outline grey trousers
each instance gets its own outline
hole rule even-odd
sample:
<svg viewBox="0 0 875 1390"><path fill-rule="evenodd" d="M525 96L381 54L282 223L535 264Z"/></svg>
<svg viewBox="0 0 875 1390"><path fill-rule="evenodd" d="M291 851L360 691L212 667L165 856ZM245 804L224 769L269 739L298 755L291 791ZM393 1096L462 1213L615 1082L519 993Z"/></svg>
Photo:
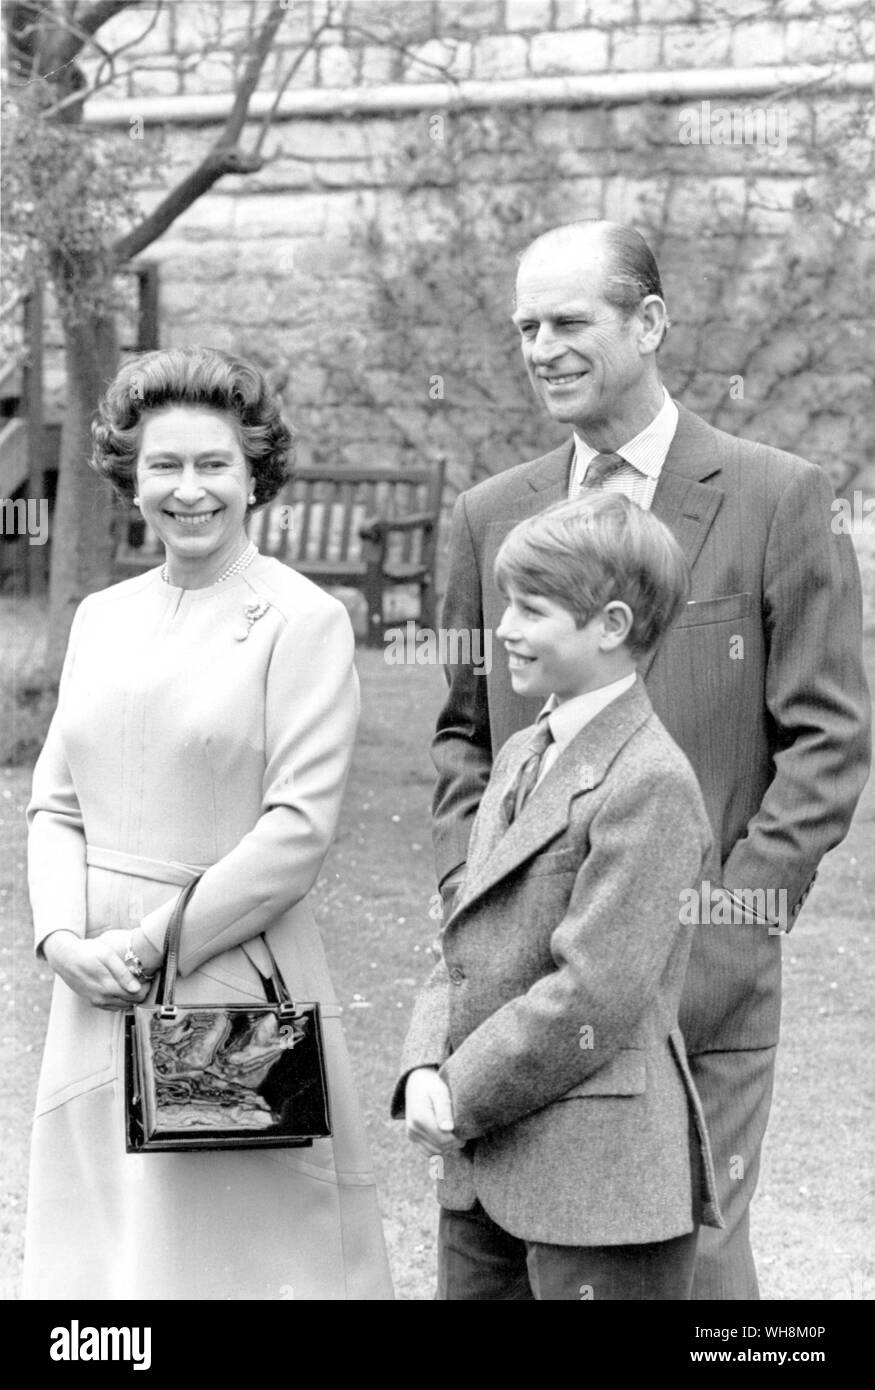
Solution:
<svg viewBox="0 0 875 1390"><path fill-rule="evenodd" d="M438 1239L438 1287L436 1297L439 1301L597 1301L686 1300L689 1296L696 1252L696 1229L676 1238L650 1244L582 1247L552 1245L520 1240L499 1227L478 1203L470 1211L441 1210Z"/></svg>
<svg viewBox="0 0 875 1390"><path fill-rule="evenodd" d="M700 1228L691 1299L696 1300L758 1300L760 1295L749 1235L750 1204L758 1179L762 1145L770 1109L773 1088L776 1046L752 1051L719 1052L690 1055L689 1064L702 1102L713 1151L718 1193L726 1229Z"/></svg>

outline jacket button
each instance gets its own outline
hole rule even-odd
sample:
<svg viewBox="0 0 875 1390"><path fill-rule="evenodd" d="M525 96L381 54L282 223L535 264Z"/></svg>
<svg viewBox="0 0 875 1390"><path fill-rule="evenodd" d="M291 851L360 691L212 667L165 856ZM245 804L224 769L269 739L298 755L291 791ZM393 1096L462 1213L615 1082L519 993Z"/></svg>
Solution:
<svg viewBox="0 0 875 1390"><path fill-rule="evenodd" d="M453 966L449 971L449 978L453 984L460 984L464 981L465 977L464 971L459 966Z"/></svg>

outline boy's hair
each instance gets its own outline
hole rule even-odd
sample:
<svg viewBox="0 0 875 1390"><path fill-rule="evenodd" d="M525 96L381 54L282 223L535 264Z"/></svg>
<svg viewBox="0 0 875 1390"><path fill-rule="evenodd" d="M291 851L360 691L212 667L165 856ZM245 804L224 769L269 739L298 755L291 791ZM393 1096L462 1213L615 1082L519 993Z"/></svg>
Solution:
<svg viewBox="0 0 875 1390"><path fill-rule="evenodd" d="M505 539L495 561L495 575L499 588L506 593L509 587L553 600L570 612L581 628L610 601L623 601L634 615L626 645L636 659L652 649L684 608L690 588L689 566L674 536L659 519L620 493L592 489L576 499L563 501L518 524Z"/></svg>

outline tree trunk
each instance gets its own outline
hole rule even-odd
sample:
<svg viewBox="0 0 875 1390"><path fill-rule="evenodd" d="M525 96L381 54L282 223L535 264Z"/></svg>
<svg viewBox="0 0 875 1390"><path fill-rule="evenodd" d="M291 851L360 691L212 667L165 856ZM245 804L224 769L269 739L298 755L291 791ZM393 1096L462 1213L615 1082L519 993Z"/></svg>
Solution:
<svg viewBox="0 0 875 1390"><path fill-rule="evenodd" d="M111 314L97 312L65 327L66 405L63 417L58 487L53 521L46 672L54 680L60 673L70 627L77 604L88 594L111 583L117 512L111 487L88 466L91 449L90 426L98 400L117 370L119 353L115 323Z"/></svg>
<svg viewBox="0 0 875 1390"><path fill-rule="evenodd" d="M216 144L196 168L136 228L107 245L99 216L91 225L91 243L78 225L76 235L51 241L47 248L51 275L57 293L65 340L66 390L57 496L52 530L48 633L45 666L49 680L59 677L74 611L85 595L110 584L118 509L109 486L87 467L91 449L90 425L98 400L117 369L119 353L115 321L110 309L112 276L119 265L135 257L165 231L181 213L227 173L256 172L263 164L261 148L268 121L250 154L238 148L250 101L288 7L287 0L276 0L252 39L231 109ZM86 93L86 80L76 61L86 43L113 15L137 4L139 0L93 0L89 6L57 6L22 0L11 9L7 27L12 37L12 64L25 87L32 76L34 53L38 56L38 72L51 85L53 98L68 99ZM63 124L80 125L84 102L69 101L56 109L54 119ZM331 18L324 19L289 71L291 77Z"/></svg>

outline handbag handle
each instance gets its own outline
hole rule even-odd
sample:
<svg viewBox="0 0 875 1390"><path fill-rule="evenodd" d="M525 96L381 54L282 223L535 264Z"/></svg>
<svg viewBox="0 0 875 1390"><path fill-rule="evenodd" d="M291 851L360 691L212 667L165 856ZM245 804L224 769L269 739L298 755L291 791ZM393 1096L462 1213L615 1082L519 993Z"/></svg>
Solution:
<svg viewBox="0 0 875 1390"><path fill-rule="evenodd" d="M173 996L178 968L179 946L182 926L183 912L201 876L197 874L183 887L176 900L166 933L164 951L156 997L156 1002L163 1008L173 1008Z"/></svg>
<svg viewBox="0 0 875 1390"><path fill-rule="evenodd" d="M202 875L197 874L183 887L175 903L166 933L164 953L156 995L156 1002L162 1010L171 1010L175 1007L173 997L178 970L179 950L184 911ZM246 951L247 957L261 980L267 1001L294 1010L295 1006L266 937L263 933L260 937L264 943L271 966L270 977L264 975Z"/></svg>

